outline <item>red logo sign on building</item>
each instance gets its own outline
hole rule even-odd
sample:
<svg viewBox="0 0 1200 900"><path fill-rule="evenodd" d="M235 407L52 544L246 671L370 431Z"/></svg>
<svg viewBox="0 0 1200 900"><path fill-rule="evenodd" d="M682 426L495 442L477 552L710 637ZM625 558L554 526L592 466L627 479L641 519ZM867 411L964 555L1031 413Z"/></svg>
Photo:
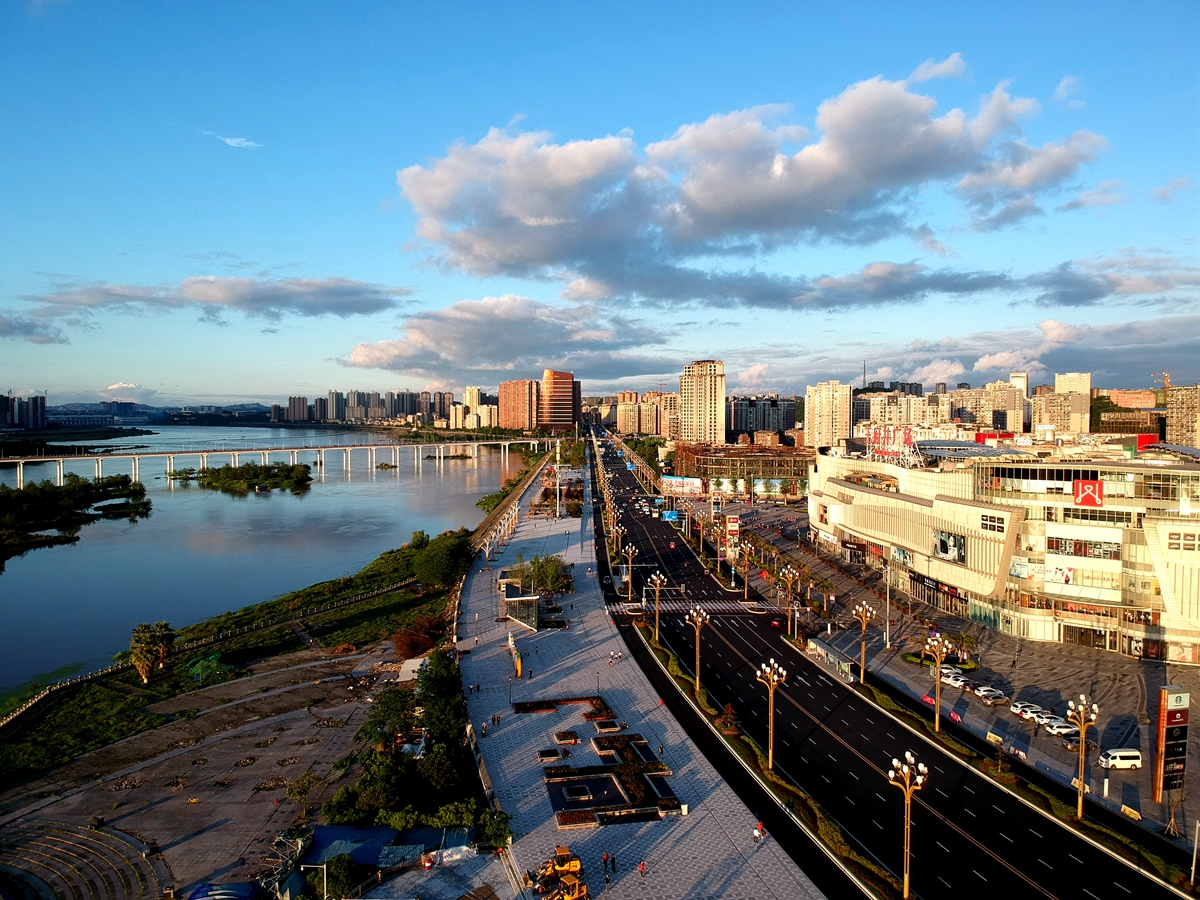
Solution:
<svg viewBox="0 0 1200 900"><path fill-rule="evenodd" d="M1102 507L1104 503L1104 488L1103 481L1097 480L1075 480L1073 484L1074 506Z"/></svg>

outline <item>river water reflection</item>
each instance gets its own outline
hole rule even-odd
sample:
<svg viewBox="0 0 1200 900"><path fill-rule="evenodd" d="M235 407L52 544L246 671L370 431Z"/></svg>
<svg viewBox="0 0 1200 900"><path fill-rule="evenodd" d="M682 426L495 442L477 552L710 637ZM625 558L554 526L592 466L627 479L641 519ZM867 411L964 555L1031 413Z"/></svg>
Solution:
<svg viewBox="0 0 1200 900"><path fill-rule="evenodd" d="M498 450L481 446L478 459L433 461L404 447L397 470L368 469L366 451L355 451L347 473L340 452L327 454L325 474L315 470L311 489L299 497L280 491L240 498L194 487L167 489L164 460L142 460L140 472L154 506L151 517L137 523L102 521L84 528L76 545L40 549L8 561L0 585L0 688L22 683L39 674L79 663L83 672L103 667L117 651L127 648L130 629L139 622L165 620L181 626L357 570L382 552L406 542L414 529L434 534L464 525L474 527L483 517L474 502L520 470L523 460L515 451L504 464ZM212 447L313 446L372 441L367 435L317 429L258 429L157 427L155 435L104 443L116 446L138 444L181 451ZM26 468L26 480L55 477L53 465ZM129 464L116 459L104 465L105 474L129 473ZM15 470L0 466L0 482L15 486ZM69 464L67 470L91 476L91 462ZM180 458L176 466L195 466L197 461ZM376 462L391 462L391 456L381 452Z"/></svg>

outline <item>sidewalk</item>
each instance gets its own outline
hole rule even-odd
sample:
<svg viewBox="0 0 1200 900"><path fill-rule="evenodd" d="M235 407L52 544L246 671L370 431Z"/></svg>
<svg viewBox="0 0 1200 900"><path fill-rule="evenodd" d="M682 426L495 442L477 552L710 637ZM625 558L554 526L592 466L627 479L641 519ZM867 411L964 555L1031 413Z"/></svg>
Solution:
<svg viewBox="0 0 1200 900"><path fill-rule="evenodd" d="M459 633L464 681L483 686L468 697L469 714L477 731L488 721L487 737L478 741L501 807L513 816L513 854L520 872L534 868L551 854L556 843L568 844L582 859L590 893L604 893L603 852L617 858L611 891L616 896L647 898L818 898L823 896L778 845L769 839L756 851L751 834L757 820L688 740L631 657L608 666L610 653L626 649L604 605L597 577L590 502L586 504L583 520L522 519L511 542L486 571L475 565L464 588ZM561 706L556 712L516 715L509 704L510 677L514 673L508 642L510 626L529 677L511 683L512 701L595 694L598 690L632 732L641 733L655 749L661 743L673 775L668 782L690 813L653 822L611 825L595 829L558 831L536 751L553 746L555 730L578 730L583 743L573 748L569 763L578 766L601 763L588 742L595 728L582 720L580 705ZM575 593L561 599L569 629L537 633L496 620L498 604L494 583L497 570L524 557L557 552L574 565ZM485 881L504 897L510 891L498 864L474 865L479 871L468 880L477 885ZM413 896L415 886L405 878L369 895L373 897ZM647 863L644 881L636 869L640 859ZM492 714L501 714L500 726L490 725ZM436 894L421 888L422 898Z"/></svg>
<svg viewBox="0 0 1200 900"><path fill-rule="evenodd" d="M1157 688L1172 683L1200 693L1200 669L1126 657L1122 654L1063 644L1018 639L919 602L893 587L891 598L912 606L914 616L937 621L941 633L970 632L980 642L974 656L980 668L967 677L996 686L1011 700L1025 700L1060 713L1068 701L1083 693L1100 707L1097 728L1089 733L1102 750L1120 747L1141 749L1146 763L1141 770L1102 770L1096 763L1097 751L1090 752L1087 777L1093 799L1118 812L1123 805L1139 813L1146 827L1159 832L1170 816L1165 804L1151 802L1153 735L1152 715L1157 705ZM927 634L918 621L893 609L892 650L884 648L883 600L830 563L764 529L761 533L790 558L801 562L836 585L836 621L848 622L847 610L862 598L878 609L878 618L867 628L867 675L878 677L916 698L934 691L930 671L903 661L902 654L913 649L906 639ZM989 732L1004 737L1004 748L1015 747L1026 754L1026 764L1068 786L1077 773L1078 755L1062 748L1060 738L1040 732L1008 711L1007 706L987 707L972 695L943 684L942 715L958 714L962 726L983 739ZM825 642L858 661L861 631L854 621L851 628L821 636ZM1188 837L1195 829L1196 804L1194 800L1178 809L1177 822ZM1189 770L1200 766L1200 747L1194 741L1189 752ZM810 630L818 623L809 615L800 619ZM751 584L761 590L767 587L757 580ZM1104 778L1109 782L1105 800Z"/></svg>

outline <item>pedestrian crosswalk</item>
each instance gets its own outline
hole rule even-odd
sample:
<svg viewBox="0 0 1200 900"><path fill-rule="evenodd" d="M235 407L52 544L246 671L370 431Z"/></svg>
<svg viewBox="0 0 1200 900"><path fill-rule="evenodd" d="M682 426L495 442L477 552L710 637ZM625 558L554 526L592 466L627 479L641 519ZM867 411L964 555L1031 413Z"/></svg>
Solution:
<svg viewBox="0 0 1200 900"><path fill-rule="evenodd" d="M739 602L726 600L709 600L701 599L694 601L675 599L664 599L659 601L659 613L685 613L694 606L698 606L710 614L744 614L758 608L756 604L744 604ZM627 612L634 613L641 612L643 608L641 604L636 602L632 604L624 604ZM653 600L649 600L644 608L649 611L655 610Z"/></svg>

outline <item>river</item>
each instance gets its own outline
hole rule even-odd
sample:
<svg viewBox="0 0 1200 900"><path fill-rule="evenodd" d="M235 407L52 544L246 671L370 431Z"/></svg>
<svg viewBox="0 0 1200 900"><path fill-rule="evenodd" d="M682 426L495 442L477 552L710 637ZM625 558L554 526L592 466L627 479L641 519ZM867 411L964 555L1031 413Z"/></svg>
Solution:
<svg viewBox="0 0 1200 900"><path fill-rule="evenodd" d="M165 459L143 459L140 473L154 507L150 517L137 523L102 521L82 528L77 544L36 550L8 561L0 581L0 690L29 681L37 675L77 666L82 673L106 666L116 652L127 648L130 631L139 622L166 620L179 627L359 569L384 551L406 542L415 529L434 535L446 529L477 525L484 517L474 502L520 470L523 459L514 451L504 465L498 450L481 446L479 459L434 461L422 457L414 466L412 448L402 448L397 470L368 469L366 451L354 451L350 472L344 472L341 453L327 453L325 474L314 468L312 489L299 496L279 491L240 498L194 487L169 489L164 475ZM330 445L372 441L365 433L320 429L209 428L173 426L153 429L156 434L101 442L97 446L140 446L183 452L200 449ZM26 480L54 478L53 465L26 468ZM104 465L104 474L129 474L129 463L116 459ZM68 464L67 470L90 477L95 470L90 462ZM15 486L15 468L0 466L0 482ZM176 466L197 466L196 459L180 458ZM391 455L381 452L376 462L389 462Z"/></svg>

